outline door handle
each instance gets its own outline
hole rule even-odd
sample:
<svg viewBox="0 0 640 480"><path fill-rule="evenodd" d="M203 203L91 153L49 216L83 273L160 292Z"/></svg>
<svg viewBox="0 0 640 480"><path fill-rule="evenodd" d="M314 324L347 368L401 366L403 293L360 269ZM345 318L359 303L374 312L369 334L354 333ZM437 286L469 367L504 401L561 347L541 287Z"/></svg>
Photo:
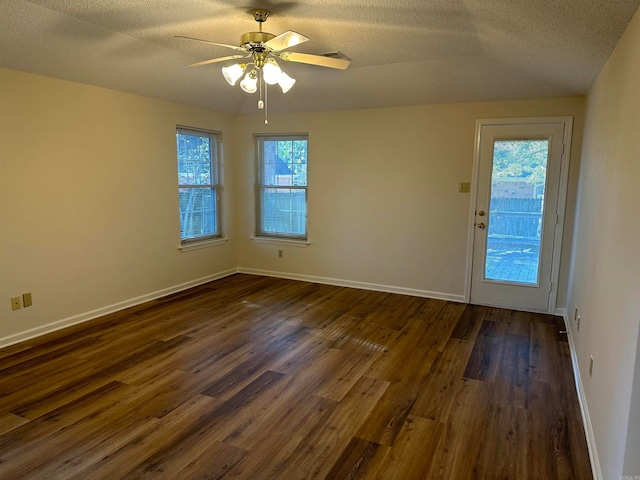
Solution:
<svg viewBox="0 0 640 480"><path fill-rule="evenodd" d="M484 230L486 227L484 223L480 223L476 225L478 226L477 227L480 229Z"/></svg>

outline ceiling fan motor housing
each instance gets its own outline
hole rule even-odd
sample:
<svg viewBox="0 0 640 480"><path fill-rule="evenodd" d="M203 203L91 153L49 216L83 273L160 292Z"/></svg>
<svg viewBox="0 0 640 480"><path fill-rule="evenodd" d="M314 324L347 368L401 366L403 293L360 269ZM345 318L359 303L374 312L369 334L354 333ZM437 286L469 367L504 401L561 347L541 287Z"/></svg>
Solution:
<svg viewBox="0 0 640 480"><path fill-rule="evenodd" d="M242 35L240 40L241 46L254 55L254 60L258 60L259 65L255 65L259 68L263 66L266 59L266 55L272 50L267 48L264 44L275 37L275 35L267 32L262 32L262 25L267 19L270 14L269 10L259 9L253 9L251 12L255 20L260 25L260 31L256 32L248 32ZM260 54L265 54L264 56Z"/></svg>
<svg viewBox="0 0 640 480"><path fill-rule="evenodd" d="M263 44L272 39L276 37L274 34L266 32L247 32L242 35L240 43L244 47L250 47L256 45Z"/></svg>
<svg viewBox="0 0 640 480"><path fill-rule="evenodd" d="M272 34L264 32L249 32L242 35L241 40L241 44L246 50L252 54L254 63L257 68L262 68L266 62L268 54L272 51L263 44L276 36Z"/></svg>

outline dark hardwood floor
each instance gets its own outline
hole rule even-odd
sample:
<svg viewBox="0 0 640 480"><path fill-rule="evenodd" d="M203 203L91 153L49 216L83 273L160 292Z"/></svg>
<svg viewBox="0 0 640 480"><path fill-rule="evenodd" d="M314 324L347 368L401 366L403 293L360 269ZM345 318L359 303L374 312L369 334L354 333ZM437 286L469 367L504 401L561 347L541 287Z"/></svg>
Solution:
<svg viewBox="0 0 640 480"><path fill-rule="evenodd" d="M429 299L246 275L237 275L0 350L0 479L326 479L580 479L592 478L566 340L558 333L560 325L555 317Z"/></svg>

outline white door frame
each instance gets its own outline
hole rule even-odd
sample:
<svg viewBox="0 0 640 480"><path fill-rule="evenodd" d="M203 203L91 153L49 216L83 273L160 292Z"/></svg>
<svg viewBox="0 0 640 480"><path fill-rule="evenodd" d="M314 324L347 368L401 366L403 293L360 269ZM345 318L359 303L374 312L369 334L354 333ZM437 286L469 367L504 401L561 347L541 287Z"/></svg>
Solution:
<svg viewBox="0 0 640 480"><path fill-rule="evenodd" d="M477 119L476 124L474 150L468 229L466 268L464 296L465 303L470 303L472 275L473 253L476 231L475 227L478 183L479 179L480 146L481 132L483 126L557 123L564 123L563 148L561 163L558 199L556 211L556 225L553 244L554 248L552 260L552 283L547 313L555 314L562 245L565 217L565 212L572 136L573 116L554 116L549 117L498 118L490 119Z"/></svg>

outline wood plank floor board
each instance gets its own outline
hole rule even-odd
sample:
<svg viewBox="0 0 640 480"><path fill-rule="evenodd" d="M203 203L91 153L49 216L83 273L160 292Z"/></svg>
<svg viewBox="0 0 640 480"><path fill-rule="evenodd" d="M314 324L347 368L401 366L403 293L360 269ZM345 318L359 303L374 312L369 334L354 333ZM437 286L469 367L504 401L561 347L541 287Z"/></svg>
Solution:
<svg viewBox="0 0 640 480"><path fill-rule="evenodd" d="M451 339L444 350L436 358L411 410L412 414L429 419L447 423L453 404L463 385L463 373L473 346L472 342Z"/></svg>
<svg viewBox="0 0 640 480"><path fill-rule="evenodd" d="M479 468L483 442L488 428L490 405L490 389L484 382L464 378L459 394L455 398L455 402L446 424L441 438L432 455L433 459L429 467L428 473L424 478L431 480L478 480L479 476ZM495 455L502 454L496 450ZM538 477L523 477L533 479ZM493 478L499 478L496 474Z"/></svg>
<svg viewBox="0 0 640 480"><path fill-rule="evenodd" d="M307 383L304 388L300 388L300 382L295 375L284 376L283 386L272 399L269 403L256 407L252 414L248 416L224 437L222 441L249 451L256 451L270 444L281 445L295 435L299 436L304 424L309 429L315 426L314 422L324 417L317 412L332 411L337 402L333 400L312 395L313 383Z"/></svg>
<svg viewBox="0 0 640 480"><path fill-rule="evenodd" d="M337 458L348 445L352 437L349 432L357 431L368 416L389 385L388 382L362 376L340 403L336 403L332 411L323 424L316 425L302 441L286 462L278 467L273 478L313 478L324 479L333 465L333 459Z"/></svg>
<svg viewBox="0 0 640 480"><path fill-rule="evenodd" d="M381 352L387 349L397 335L397 331L376 325L365 320L355 321L353 317L343 315L332 325L332 333L328 336L334 340L333 347L338 348L376 352Z"/></svg>
<svg viewBox="0 0 640 480"><path fill-rule="evenodd" d="M206 450L209 446L223 437L241 421L242 415L233 415L247 408L251 411L251 403L259 403L261 398L270 397L273 389L277 387L285 375L267 371L261 375L226 401L220 403L202 415L169 444L155 451L121 478L126 479L154 478L158 475L183 469Z"/></svg>
<svg viewBox="0 0 640 480"><path fill-rule="evenodd" d="M553 316L268 277L237 274L0 350L0 479L211 479L407 479L449 480L508 479L591 479L591 472L566 337L558 332L563 323Z"/></svg>
<svg viewBox="0 0 640 480"><path fill-rule="evenodd" d="M464 377L485 381L489 380L493 380L497 377L500 358L504 341L503 336L504 329L502 325L494 320L484 320L481 326L470 357L464 373Z"/></svg>
<svg viewBox="0 0 640 480"><path fill-rule="evenodd" d="M322 380L318 383L317 387L312 393L317 396L334 400L341 401L359 380L375 359L376 355L369 352L358 352L348 351L341 349L332 348L328 351L335 352L332 370L332 376L324 375Z"/></svg>
<svg viewBox="0 0 640 480"><path fill-rule="evenodd" d="M0 435L3 435L24 424L28 422L29 420L10 413L0 414Z"/></svg>
<svg viewBox="0 0 640 480"><path fill-rule="evenodd" d="M18 478L33 469L37 468L43 463L54 458L58 453L56 449L52 448L61 432L72 431L80 426L84 426L82 420L96 418L118 400L113 400L112 394L128 387L117 382L113 382L101 387L53 411L42 417L14 429L0 437L0 478ZM72 432L69 440L76 441L83 437L75 437Z"/></svg>
<svg viewBox="0 0 640 480"><path fill-rule="evenodd" d="M427 323L420 319L413 318L408 320L402 329L391 336L385 341L384 350L379 354L365 374L370 377L386 380L392 382L413 381L418 373L426 367L430 367L438 353L437 349L429 349L419 348L428 327Z"/></svg>
<svg viewBox="0 0 640 480"><path fill-rule="evenodd" d="M197 373L208 368L214 364L220 365L221 361L228 362L230 358L224 358L230 355L237 357L241 356L243 349L250 348L253 341L267 337L278 326L265 323L257 325L251 321L243 319L228 328L218 331L217 330L204 337L200 336L197 340L201 347L200 351L191 356L186 357L179 368L193 373ZM212 343L205 339L215 338L216 342Z"/></svg>
<svg viewBox="0 0 640 480"><path fill-rule="evenodd" d="M434 349L441 352L444 348L459 320L463 314L466 308L465 304L451 302L446 304L435 317L428 319L426 333L423 335L419 347L427 349Z"/></svg>
<svg viewBox="0 0 640 480"><path fill-rule="evenodd" d="M529 338L524 336L507 334L501 338L500 353L500 357L496 377L494 381L496 385L496 395L494 401L523 408L527 408L528 395L530 384L530 377L529 373L530 365L530 361L529 357L530 349Z"/></svg>
<svg viewBox="0 0 640 480"><path fill-rule="evenodd" d="M213 408L217 405L217 402L209 397L196 396L190 398L181 404L181 406L159 421L155 418L151 421L142 422L141 429L133 435L120 439L112 444L107 445L99 460L70 473L68 478L75 480L84 480L88 478L105 479L121 479L155 452L164 449L168 449L188 430ZM57 467L54 462L52 468Z"/></svg>
<svg viewBox="0 0 640 480"><path fill-rule="evenodd" d="M263 423L265 428L249 428L245 425L240 425L224 439L225 442L248 450L252 453L244 457L229 473L228 478L251 479L277 479L282 478L279 474L280 469L285 468L289 460L313 431L326 424L327 420L337 406L335 401L306 394L304 402L272 412L272 418Z"/></svg>
<svg viewBox="0 0 640 480"><path fill-rule="evenodd" d="M451 333L451 338L462 340L474 341L477 337L480 328L486 316L488 307L468 304L465 308L453 330Z"/></svg>
<svg viewBox="0 0 640 480"><path fill-rule="evenodd" d="M212 382L208 382L201 391L202 394L216 398L238 387L248 383L261 374L266 366L271 364L286 356L288 352L295 348L290 345L296 341L302 328L298 328L297 331L291 332L285 336L266 336L262 339L251 344L247 351L238 351L243 355L232 366L230 370L221 377Z"/></svg>
<svg viewBox="0 0 640 480"><path fill-rule="evenodd" d="M179 347L181 343L190 340L186 338L180 338L170 342L162 342L154 341L143 347L136 348L133 352L123 358L116 357L112 362L104 361L105 365L94 371L90 375L86 374L77 377L73 380L60 386L54 390L50 391L36 399L18 403L11 411L16 414L28 418L36 418L48 412L63 406L71 400L83 397L87 392L91 392L98 386L107 385L113 381L113 375L130 367L143 360L149 359L166 350Z"/></svg>
<svg viewBox="0 0 640 480"><path fill-rule="evenodd" d="M26 341L11 345L10 345L0 349L0 361L4 362L4 359L7 359L15 355L27 352L32 348Z"/></svg>
<svg viewBox="0 0 640 480"><path fill-rule="evenodd" d="M173 480L179 478L194 480L220 480L226 477L229 471L235 467L249 452L222 442L216 442L205 450L201 455L197 457L183 469L177 472L173 470L166 472L161 476L155 476L152 478Z"/></svg>
<svg viewBox="0 0 640 480"><path fill-rule="evenodd" d="M382 396L372 411L368 419L357 432L357 436L362 440L369 441L378 445L393 445L395 442L419 394L419 386L415 384L392 383Z"/></svg>
<svg viewBox="0 0 640 480"><path fill-rule="evenodd" d="M530 336L530 365L532 378L540 382L551 383L557 382L561 378L561 355L558 348L556 331L554 323L532 322Z"/></svg>
<svg viewBox="0 0 640 480"><path fill-rule="evenodd" d="M382 465L385 463L387 454L389 453L390 447L356 437L353 437L334 465L325 478L327 479L362 480L371 479L375 478Z"/></svg>
<svg viewBox="0 0 640 480"><path fill-rule="evenodd" d="M74 423L64 430L67 440L61 445L57 440L58 434L40 438L28 444L26 452L18 451L16 460L12 460L7 455L7 461L11 463L15 470L5 472L9 479L16 474L21 478L31 478L35 479L50 478L66 478L75 471L85 467L98 460L105 452L96 453L93 450L112 446L128 436L138 435L145 430L155 420L142 417L135 412L129 412L124 416L115 418L110 414L113 408L106 408L93 414L85 420Z"/></svg>
<svg viewBox="0 0 640 480"><path fill-rule="evenodd" d="M9 396L14 393L17 398L24 398L32 392L36 395L49 386L55 389L55 385L60 382L69 375L73 375L84 369L93 368L93 365L81 359L68 355L43 363L40 363L28 369L8 375L3 377L0 383L0 413L5 405L13 405L15 399L7 401Z"/></svg>
<svg viewBox="0 0 640 480"><path fill-rule="evenodd" d="M367 321L379 326L394 330L401 330L411 318L415 318L421 310L425 308L425 304L432 303L427 299L419 297L413 297L402 295L395 295L389 294L387 298L384 302L385 308L373 310L365 317Z"/></svg>
<svg viewBox="0 0 640 480"><path fill-rule="evenodd" d="M100 370L100 366L75 359L71 359L75 362L61 364L57 360L54 364L61 367L58 371L46 377L39 376L35 378L31 376L21 378L22 388L14 389L13 384L13 379L7 379L8 387L2 387L4 395L0 399L0 412L7 412L16 411L23 406L30 405L54 395L69 386L76 383L78 378L91 376ZM99 384L109 383L112 379L104 379L91 385L87 383L89 390ZM68 402L74 395L71 391L71 396L65 398L62 403ZM0 384L4 385L4 380Z"/></svg>
<svg viewBox="0 0 640 480"><path fill-rule="evenodd" d="M391 448L375 478L390 480L425 479L434 457L424 453L434 451L441 440L445 425L439 422L415 416L409 416L406 420L396 442Z"/></svg>
<svg viewBox="0 0 640 480"><path fill-rule="evenodd" d="M477 469L479 478L496 478L513 479L530 478L527 474L527 459L533 452L529 452L528 435L529 437L527 411L516 406L507 405L494 400L490 405L487 414L487 426L482 439ZM496 452L501 452L497 456Z"/></svg>
<svg viewBox="0 0 640 480"><path fill-rule="evenodd" d="M73 351L73 356L78 357L77 352L84 347L94 347L99 343L99 339L95 338L88 338L77 342L66 345L60 348L33 349L13 355L3 360L0 370L0 378L7 378L15 374L21 374L29 369L41 367L43 363L56 360L72 353Z"/></svg>
<svg viewBox="0 0 640 480"><path fill-rule="evenodd" d="M563 438L565 434L563 422L558 422L553 404L552 388L549 384L532 380L528 411L530 430L530 450L536 450L536 455L529 455L527 470L531 478L559 478L556 462L556 446L563 443Z"/></svg>

